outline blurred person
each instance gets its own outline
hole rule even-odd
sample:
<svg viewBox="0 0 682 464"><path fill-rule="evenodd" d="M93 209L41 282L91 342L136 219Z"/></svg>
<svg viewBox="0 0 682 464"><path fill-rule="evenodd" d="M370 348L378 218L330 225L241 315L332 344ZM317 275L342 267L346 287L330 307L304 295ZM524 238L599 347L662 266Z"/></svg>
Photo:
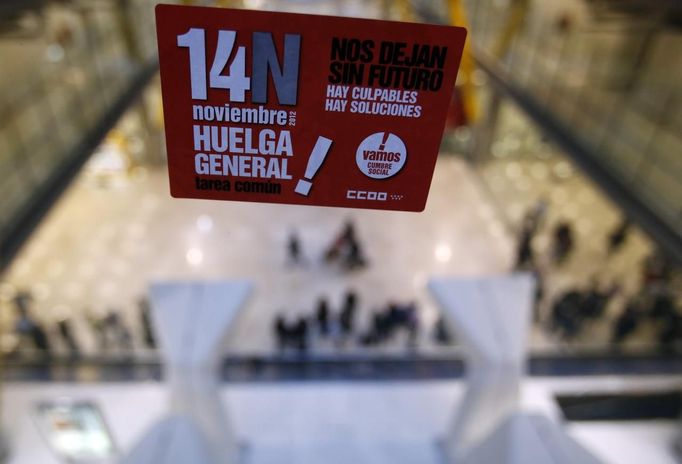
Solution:
<svg viewBox="0 0 682 464"><path fill-rule="evenodd" d="M110 347L103 319L96 316L89 308L85 309L86 320L90 328L94 334L94 337L97 341L99 351L107 351Z"/></svg>
<svg viewBox="0 0 682 464"><path fill-rule="evenodd" d="M530 210L526 214L524 218L524 222L528 224L531 229L533 234L537 233L537 232L543 224L546 217L549 208L549 204L546 198L540 197L536 201Z"/></svg>
<svg viewBox="0 0 682 464"><path fill-rule="evenodd" d="M538 266L534 266L532 273L535 280L535 287L533 307L533 317L535 322L539 322L542 316L541 312L542 308L542 304L545 294L545 280L543 274Z"/></svg>
<svg viewBox="0 0 682 464"><path fill-rule="evenodd" d="M378 341L373 326L372 326L359 336L358 341L361 346L372 346L379 342Z"/></svg>
<svg viewBox="0 0 682 464"><path fill-rule="evenodd" d="M30 311L29 307L32 300L30 293L26 292L20 292L14 299L15 308L17 313L17 320L15 324L15 331L20 341L28 340L31 344L33 348L42 353L49 354L51 349L47 333L40 323L30 315Z"/></svg>
<svg viewBox="0 0 682 464"><path fill-rule="evenodd" d="M341 330L341 334L344 338L350 335L354 332L355 317L357 309L357 294L350 289L346 294L339 316L339 326Z"/></svg>
<svg viewBox="0 0 682 464"><path fill-rule="evenodd" d="M390 302L385 308L375 311L372 321L372 326L370 334L373 341L377 344L386 342L392 339L399 330L404 330L407 334L407 338L408 346L414 347L416 343L419 329L419 319L416 304L412 303L405 304L401 304L394 302Z"/></svg>
<svg viewBox="0 0 682 464"><path fill-rule="evenodd" d="M391 302L388 306L386 313L386 321L387 325L388 335L391 336L395 328L403 327L407 327L407 320L408 316L407 311L407 307L394 302Z"/></svg>
<svg viewBox="0 0 682 464"><path fill-rule="evenodd" d="M341 233L340 237L340 241L343 242L348 243L356 240L355 226L353 220L347 220Z"/></svg>
<svg viewBox="0 0 682 464"><path fill-rule="evenodd" d="M521 230L518 242L515 269L522 269L528 265L532 266L534 262L532 244L533 240L539 229L544 222L549 206L547 200L543 198L539 198L531 208L527 211L522 220Z"/></svg>
<svg viewBox="0 0 682 464"><path fill-rule="evenodd" d="M336 236L336 237L327 249L325 253L325 262L332 262L344 256L343 255L350 242L355 241L355 231L353 222L349 220L346 223L340 234Z"/></svg>
<svg viewBox="0 0 682 464"><path fill-rule="evenodd" d="M292 334L295 342L295 346L298 351L302 354L308 351L308 329L309 327L307 317L301 316L298 320L296 324L294 325Z"/></svg>
<svg viewBox="0 0 682 464"><path fill-rule="evenodd" d="M285 351L288 347L303 353L308 350L309 342L309 322L307 318L303 316L289 324L284 316L280 313L275 318L273 326L273 330L279 351Z"/></svg>
<svg viewBox="0 0 682 464"><path fill-rule="evenodd" d="M354 239L348 243L347 252L344 264L347 270L352 270L366 266L366 260L363 253L361 245L356 239Z"/></svg>
<svg viewBox="0 0 682 464"><path fill-rule="evenodd" d="M642 265L642 279L644 287L649 287L653 285L661 285L669 282L672 276L673 267L668 258L659 251L655 251L646 257Z"/></svg>
<svg viewBox="0 0 682 464"><path fill-rule="evenodd" d="M328 336L330 332L330 315L328 302L326 298L319 298L317 306L315 316L319 333L324 337Z"/></svg>
<svg viewBox="0 0 682 464"><path fill-rule="evenodd" d="M138 305L139 313L142 331L143 342L148 349L156 349L156 342L151 319L151 308L147 297L139 298Z"/></svg>
<svg viewBox="0 0 682 464"><path fill-rule="evenodd" d="M65 345L68 349L71 355L75 357L79 355L80 351L79 345L75 337L72 324L69 319L64 318L64 319L58 321L57 324L58 333L59 333Z"/></svg>
<svg viewBox="0 0 682 464"><path fill-rule="evenodd" d="M123 351L129 352L132 351L132 337L130 331L123 322L118 312L111 308L103 320L104 336L110 339L112 345Z"/></svg>
<svg viewBox="0 0 682 464"><path fill-rule="evenodd" d="M661 351L668 352L674 352L682 341L682 316L676 312L669 314L659 322L659 326L657 334L658 341Z"/></svg>
<svg viewBox="0 0 682 464"><path fill-rule="evenodd" d="M573 250L574 246L574 235L572 227L570 223L566 221L561 221L555 227L553 235L553 249L552 247L553 260L558 264L563 263Z"/></svg>
<svg viewBox="0 0 682 464"><path fill-rule="evenodd" d="M379 342L377 332L377 318L379 314L379 310L373 310L371 314L372 314L369 324L365 332L360 335L358 339L360 344L364 346L371 346L376 344Z"/></svg>
<svg viewBox="0 0 682 464"><path fill-rule="evenodd" d="M418 338L420 323L417 305L413 301L405 307L405 328L407 329L408 337L408 347L412 348L416 347Z"/></svg>
<svg viewBox="0 0 682 464"><path fill-rule="evenodd" d="M353 221L349 219L345 224L342 230L325 252L324 259L326 263L340 262L338 263L347 270L354 270L363 267L367 265L367 260L364 255L363 248L355 232L355 227Z"/></svg>
<svg viewBox="0 0 682 464"><path fill-rule="evenodd" d="M274 334L277 344L279 350L282 351L288 346L289 342L289 329L287 325L285 317L280 313L275 317L273 329Z"/></svg>
<svg viewBox="0 0 682 464"><path fill-rule="evenodd" d="M343 250L343 243L337 239L337 240L332 243L326 250L324 255L324 259L325 263L330 264L336 260L340 257Z"/></svg>
<svg viewBox="0 0 682 464"><path fill-rule="evenodd" d="M555 23L555 27L558 32L563 35L568 34L572 29L574 21L572 16L569 12L565 12L560 14L557 19Z"/></svg>
<svg viewBox="0 0 682 464"><path fill-rule="evenodd" d="M331 244L327 249L325 253L325 261L329 263L340 259L345 262L351 252L351 247L355 244L357 249L359 246L355 231L355 227L352 220L348 220L344 225L342 230L335 238Z"/></svg>
<svg viewBox="0 0 682 464"><path fill-rule="evenodd" d="M372 325L369 338L373 341L373 344L383 343L389 336L390 330L390 311L380 309L374 312L372 319Z"/></svg>
<svg viewBox="0 0 682 464"><path fill-rule="evenodd" d="M584 295L581 307L581 312L584 317L593 319L601 317L604 313L609 302L620 290L620 286L617 284L612 284L608 290L602 290L597 279L592 279L590 286L586 291Z"/></svg>
<svg viewBox="0 0 682 464"><path fill-rule="evenodd" d="M287 248L288 258L289 262L295 265L301 264L302 262L301 246L300 239L298 235L295 231L291 231L288 238L287 244Z"/></svg>
<svg viewBox="0 0 682 464"><path fill-rule="evenodd" d="M633 299L628 303L619 316L614 322L612 329L611 343L615 345L620 345L636 330L640 320L640 311L638 299Z"/></svg>
<svg viewBox="0 0 682 464"><path fill-rule="evenodd" d="M436 343L442 345L448 345L452 343L452 337L447 321L444 316L440 315L438 318L435 325L434 324L433 338Z"/></svg>
<svg viewBox="0 0 682 464"><path fill-rule="evenodd" d="M608 245L607 252L610 256L615 253L622 248L629 234L631 227L631 223L627 219L623 219L610 233L608 237Z"/></svg>
<svg viewBox="0 0 682 464"><path fill-rule="evenodd" d="M529 223L524 222L519 238L514 269L522 269L529 265L532 265L534 261L532 242L534 234L533 228L532 228Z"/></svg>
<svg viewBox="0 0 682 464"><path fill-rule="evenodd" d="M648 315L654 320L670 320L676 316L678 312L675 303L674 296L668 288L664 287L648 289L649 295L649 302Z"/></svg>
<svg viewBox="0 0 682 464"><path fill-rule="evenodd" d="M561 337L565 339L571 339L578 335L581 328L582 319L580 313L581 309L582 297L580 290L572 289L559 296L554 302L552 309L552 325L554 330L558 332Z"/></svg>

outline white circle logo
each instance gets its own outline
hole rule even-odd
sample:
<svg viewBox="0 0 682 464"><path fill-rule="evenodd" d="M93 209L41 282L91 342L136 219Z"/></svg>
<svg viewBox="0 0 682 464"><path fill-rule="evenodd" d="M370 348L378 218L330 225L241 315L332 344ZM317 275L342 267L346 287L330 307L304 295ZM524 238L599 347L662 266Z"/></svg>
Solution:
<svg viewBox="0 0 682 464"><path fill-rule="evenodd" d="M391 177L400 171L406 161L407 152L405 144L397 135L387 132L379 132L370 135L361 142L356 153L356 162L358 167L366 176L376 179L385 179Z"/></svg>

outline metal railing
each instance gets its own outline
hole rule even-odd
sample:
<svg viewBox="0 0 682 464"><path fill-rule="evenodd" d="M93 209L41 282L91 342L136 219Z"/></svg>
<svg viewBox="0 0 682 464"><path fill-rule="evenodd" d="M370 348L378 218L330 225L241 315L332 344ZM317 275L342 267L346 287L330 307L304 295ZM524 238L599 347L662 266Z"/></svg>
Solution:
<svg viewBox="0 0 682 464"><path fill-rule="evenodd" d="M665 15L655 8L636 17L622 14L605 17L580 8L583 2L566 2L564 11L544 11L542 2L477 0L467 1L474 54L482 68L539 123L549 125L550 134L569 141L563 148L572 155L580 151L577 161L636 219L673 255L682 261L682 105L682 86L676 76L682 75L682 55L674 51L682 45L682 31L669 27Z"/></svg>
<svg viewBox="0 0 682 464"><path fill-rule="evenodd" d="M387 355L371 354L339 356L299 355L225 355L220 375L222 381L229 382L333 381L412 381L461 378L465 371L465 361L461 353L446 355ZM160 381L163 377L162 363L153 352L143 356L131 357L90 356L80 357L34 357L30 359L10 359L5 362L1 380L15 382L125 382ZM682 360L678 355L667 353L603 353L596 353L532 354L526 367L530 376L545 377L611 375L682 375Z"/></svg>
<svg viewBox="0 0 682 464"><path fill-rule="evenodd" d="M32 54L24 69L3 71L5 77L0 84L0 269L4 268L38 221L123 112L151 78L157 69L153 24L153 2L148 0L128 1L128 10L121 10L119 1L99 0L94 2L75 2L62 11L43 11L45 18L57 18L51 26L48 20L42 33L29 39L21 47L14 49L0 40L0 50L7 62L20 61L18 54ZM126 33L134 35L135 53L130 49L129 37ZM128 20L130 29L122 27Z"/></svg>

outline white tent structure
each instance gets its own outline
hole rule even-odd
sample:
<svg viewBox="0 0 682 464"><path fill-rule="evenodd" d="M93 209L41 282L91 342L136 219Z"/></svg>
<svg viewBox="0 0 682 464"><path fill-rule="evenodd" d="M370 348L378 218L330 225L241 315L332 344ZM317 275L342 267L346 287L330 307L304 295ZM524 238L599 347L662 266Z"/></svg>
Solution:
<svg viewBox="0 0 682 464"><path fill-rule="evenodd" d="M558 424L541 415L532 415L520 413L515 413L510 416L486 439L467 453L461 462L465 464L533 464L537 463L548 464L599 464L600 461L572 439Z"/></svg>
<svg viewBox="0 0 682 464"><path fill-rule="evenodd" d="M240 462L239 449L226 412L220 402L218 373L221 357L221 349L226 338L231 324L250 292L252 286L246 282L181 283L155 283L151 288L151 303L153 323L163 356L170 397L170 409L168 417L157 423L122 462L126 464L219 464Z"/></svg>
<svg viewBox="0 0 682 464"><path fill-rule="evenodd" d="M466 349L466 375L467 389L454 418L452 425L443 442L444 451L449 461L456 464L499 463L549 464L568 462L598 462L588 460L558 461L553 457L573 452L565 449L581 449L557 426L551 426L553 441L536 440L533 430L550 430L546 423L534 416L529 417L520 413L519 393L527 358L526 340L533 304L535 281L531 274L519 273L506 276L471 278L448 278L432 279L428 286ZM519 455L527 459L515 460L515 450L521 450ZM563 451L555 450L558 445Z"/></svg>

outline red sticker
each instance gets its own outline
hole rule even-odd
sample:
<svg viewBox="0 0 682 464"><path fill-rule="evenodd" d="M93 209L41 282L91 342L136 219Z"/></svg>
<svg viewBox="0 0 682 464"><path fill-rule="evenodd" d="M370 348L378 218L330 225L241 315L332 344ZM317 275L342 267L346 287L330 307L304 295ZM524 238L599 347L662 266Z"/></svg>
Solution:
<svg viewBox="0 0 682 464"><path fill-rule="evenodd" d="M159 52L171 193L175 197L414 211L424 210L466 35L464 28L333 17L238 10L161 5L156 7Z"/></svg>

